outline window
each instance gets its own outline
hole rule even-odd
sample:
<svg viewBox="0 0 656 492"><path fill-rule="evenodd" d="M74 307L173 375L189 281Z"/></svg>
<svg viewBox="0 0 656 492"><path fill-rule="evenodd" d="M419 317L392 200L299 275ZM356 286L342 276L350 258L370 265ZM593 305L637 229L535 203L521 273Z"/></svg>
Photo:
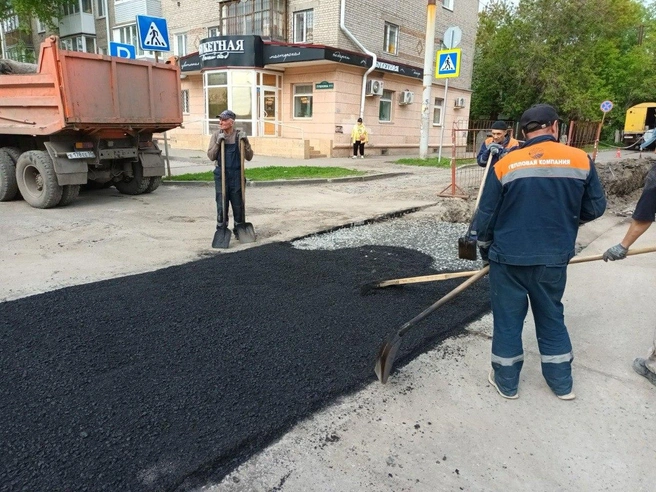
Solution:
<svg viewBox="0 0 656 492"><path fill-rule="evenodd" d="M306 85L298 85L294 86L294 118L312 118L313 94L313 89L311 84Z"/></svg>
<svg viewBox="0 0 656 492"><path fill-rule="evenodd" d="M396 55L397 53L398 46L399 26L385 22L384 43L384 51L387 53Z"/></svg>
<svg viewBox="0 0 656 492"><path fill-rule="evenodd" d="M90 14L92 14L92 0L82 0L81 2L82 8L82 12Z"/></svg>
<svg viewBox="0 0 656 492"><path fill-rule="evenodd" d="M78 36L74 36L61 39L61 47L65 50L82 52L95 53L96 51L96 47L95 38L90 36L84 36L80 35Z"/></svg>
<svg viewBox="0 0 656 492"><path fill-rule="evenodd" d="M96 14L96 18L102 18L106 16L105 10L104 8L105 4L105 0L95 0L95 4L96 8L95 12Z"/></svg>
<svg viewBox="0 0 656 492"><path fill-rule="evenodd" d="M187 54L187 50L186 46L187 42L187 34L176 34L174 38L174 47L173 51L176 56L184 56Z"/></svg>
<svg viewBox="0 0 656 492"><path fill-rule="evenodd" d="M19 20L17 15L13 15L3 20L2 21L2 28L5 33L12 32L18 30L19 26Z"/></svg>
<svg viewBox="0 0 656 492"><path fill-rule="evenodd" d="M220 36L220 28L217 26L213 27L208 28L208 37L216 37Z"/></svg>
<svg viewBox="0 0 656 492"><path fill-rule="evenodd" d="M434 98L433 121L433 125L437 126L441 126L443 122L442 123L443 112L444 100L441 98Z"/></svg>
<svg viewBox="0 0 656 492"><path fill-rule="evenodd" d="M391 122L391 112L392 108L393 92L388 90L384 90L379 103L379 121L384 122Z"/></svg>
<svg viewBox="0 0 656 492"><path fill-rule="evenodd" d="M118 28L114 28L113 33L113 41L116 42L128 44L132 44L136 49L136 53L137 57L142 57L145 55L143 50L139 49L139 41L136 24L130 24L132 25L123 26Z"/></svg>
<svg viewBox="0 0 656 492"><path fill-rule="evenodd" d="M223 35L257 35L277 40L286 41L286 0L256 0L245 2L230 2L221 4L221 16L222 20L221 31Z"/></svg>
<svg viewBox="0 0 656 492"><path fill-rule="evenodd" d="M182 112L185 114L189 114L190 112L190 99L189 101L190 94L188 89L181 91L182 108Z"/></svg>
<svg viewBox="0 0 656 492"><path fill-rule="evenodd" d="M301 11L294 13L293 28L294 32L293 43L311 43L313 40L313 9Z"/></svg>
<svg viewBox="0 0 656 492"><path fill-rule="evenodd" d="M443 7L449 10L453 11L454 9L454 0L443 0Z"/></svg>
<svg viewBox="0 0 656 492"><path fill-rule="evenodd" d="M46 30L46 25L41 19L37 19L37 32L40 33L44 33Z"/></svg>
<svg viewBox="0 0 656 492"><path fill-rule="evenodd" d="M80 12L80 7L78 2L71 4L65 4L62 8L63 16L74 15Z"/></svg>

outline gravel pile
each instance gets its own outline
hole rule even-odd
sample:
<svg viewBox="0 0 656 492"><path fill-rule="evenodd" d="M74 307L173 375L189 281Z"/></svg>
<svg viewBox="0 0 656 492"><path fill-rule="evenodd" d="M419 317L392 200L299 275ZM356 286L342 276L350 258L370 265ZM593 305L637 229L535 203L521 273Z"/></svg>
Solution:
<svg viewBox="0 0 656 492"><path fill-rule="evenodd" d="M427 217L416 217L406 216L388 221L340 229L332 232L303 238L292 243L295 248L306 250L333 250L371 245L404 247L429 255L433 260L431 267L439 271L450 271L479 269L482 265L479 259L475 262L458 259L458 238L464 235L467 229L467 224L439 222Z"/></svg>

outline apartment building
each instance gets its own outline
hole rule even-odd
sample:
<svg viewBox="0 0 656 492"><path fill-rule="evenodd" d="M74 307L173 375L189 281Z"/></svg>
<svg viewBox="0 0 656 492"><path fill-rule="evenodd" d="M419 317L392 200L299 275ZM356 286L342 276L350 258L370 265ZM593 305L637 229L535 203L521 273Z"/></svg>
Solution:
<svg viewBox="0 0 656 492"><path fill-rule="evenodd" d="M455 26L463 32L458 47L462 49L460 77L448 79L448 91L444 79L433 78L430 99L422 102L425 49L427 0L392 2L379 0L80 0L65 11L58 22L62 48L107 54L108 40L137 45L137 57L150 58L154 53L139 51L135 15L166 17L172 51L160 58L176 55L181 69L184 125L167 133L171 147L206 149L211 134L218 128L217 116L227 107L237 114L236 125L248 133L259 154L304 157L319 155L336 157L350 155L350 130L361 115L371 135L368 153L405 154L419 151L422 108L427 104L430 116L429 151L436 151L440 144L450 146L454 121L467 128L478 6L478 0L437 0L435 50L443 49L442 39L447 28ZM39 23L33 27L35 46L47 32Z"/></svg>

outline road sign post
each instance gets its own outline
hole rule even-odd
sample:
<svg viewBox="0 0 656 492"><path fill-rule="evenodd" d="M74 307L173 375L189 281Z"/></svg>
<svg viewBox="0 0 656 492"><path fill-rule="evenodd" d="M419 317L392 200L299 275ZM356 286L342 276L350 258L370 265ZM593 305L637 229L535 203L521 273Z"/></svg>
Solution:
<svg viewBox="0 0 656 492"><path fill-rule="evenodd" d="M461 58L461 49L452 48L448 50L442 50L437 52L436 57L435 78L446 78L445 84L444 101L445 106L443 112L438 155L438 161L441 160L445 125L445 117L447 100L449 78L459 77ZM446 33L450 35L450 39L446 42L449 46L455 46L459 40L456 43L456 36L458 33L455 28L449 28Z"/></svg>

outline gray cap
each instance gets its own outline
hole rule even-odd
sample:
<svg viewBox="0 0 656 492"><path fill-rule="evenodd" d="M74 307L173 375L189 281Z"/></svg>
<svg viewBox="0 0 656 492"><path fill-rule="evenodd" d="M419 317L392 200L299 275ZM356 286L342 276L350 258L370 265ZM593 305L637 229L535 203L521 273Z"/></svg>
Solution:
<svg viewBox="0 0 656 492"><path fill-rule="evenodd" d="M219 116L220 121L221 120L230 119L236 120L236 116L234 112L230 110L224 110Z"/></svg>

